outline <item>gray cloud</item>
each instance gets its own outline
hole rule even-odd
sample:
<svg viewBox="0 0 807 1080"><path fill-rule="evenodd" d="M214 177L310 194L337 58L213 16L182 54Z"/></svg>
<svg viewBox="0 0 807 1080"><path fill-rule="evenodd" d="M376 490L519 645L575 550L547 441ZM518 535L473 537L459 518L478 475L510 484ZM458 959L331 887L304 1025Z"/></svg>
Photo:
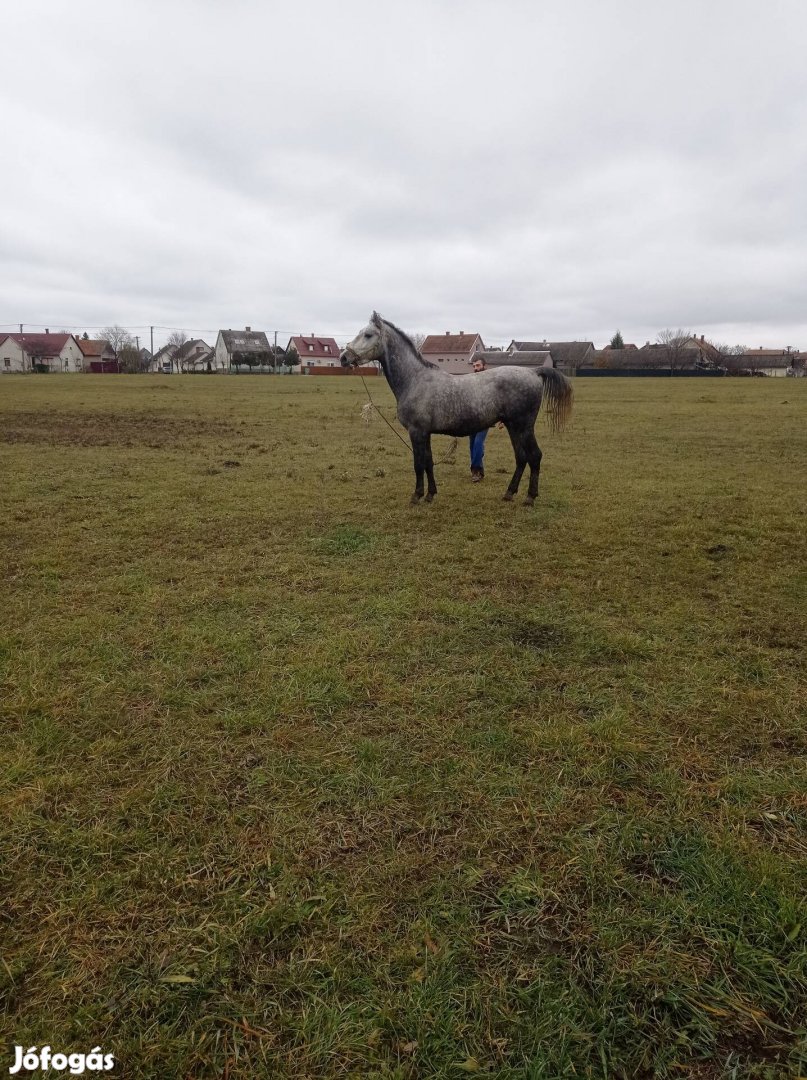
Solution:
<svg viewBox="0 0 807 1080"><path fill-rule="evenodd" d="M248 0L104 5L96 0L33 0L6 17L4 76L0 97L7 151L0 199L0 254L4 268L1 319L53 325L162 324L199 330L246 324L351 336L373 307L412 330L477 329L492 343L514 336L589 337L600 345L619 326L628 340L644 341L671 324L744 344L807 345L807 210L802 192L807 152L807 72L800 54L807 18L802 0L681 2L667 10L635 0L569 0L565 3L428 0L380 5L361 0L283 5Z"/></svg>

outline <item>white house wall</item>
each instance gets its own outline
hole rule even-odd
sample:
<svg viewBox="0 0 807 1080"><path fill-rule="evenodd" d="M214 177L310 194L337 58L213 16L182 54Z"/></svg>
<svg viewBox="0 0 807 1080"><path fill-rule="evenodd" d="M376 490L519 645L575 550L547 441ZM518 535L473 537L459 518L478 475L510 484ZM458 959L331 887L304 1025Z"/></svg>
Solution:
<svg viewBox="0 0 807 1080"><path fill-rule="evenodd" d="M225 372L230 370L230 358L221 332L219 331L214 352L216 370Z"/></svg>
<svg viewBox="0 0 807 1080"><path fill-rule="evenodd" d="M71 335L67 340L60 354L59 359L60 364L59 370L66 372L83 372L85 359L78 344ZM51 370L55 369L51 363Z"/></svg>
<svg viewBox="0 0 807 1080"><path fill-rule="evenodd" d="M30 364L22 349L14 339L9 337L0 346L0 373L9 373L31 371Z"/></svg>

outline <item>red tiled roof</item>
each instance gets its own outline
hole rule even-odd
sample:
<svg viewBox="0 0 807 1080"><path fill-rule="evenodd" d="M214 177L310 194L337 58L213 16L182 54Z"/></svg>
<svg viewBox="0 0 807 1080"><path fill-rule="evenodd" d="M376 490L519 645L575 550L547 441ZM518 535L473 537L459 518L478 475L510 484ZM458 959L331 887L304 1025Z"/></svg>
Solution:
<svg viewBox="0 0 807 1080"><path fill-rule="evenodd" d="M340 351L335 339L328 337L322 337L297 335L292 337L291 341L300 357L316 357L333 359L339 357Z"/></svg>
<svg viewBox="0 0 807 1080"><path fill-rule="evenodd" d="M86 339L78 338L77 342L84 357L100 357L109 346L109 341L101 339Z"/></svg>
<svg viewBox="0 0 807 1080"><path fill-rule="evenodd" d="M47 334L41 333L27 333L21 334L16 333L7 335L23 347L29 355L44 358L58 357L71 335L64 333Z"/></svg>
<svg viewBox="0 0 807 1080"><path fill-rule="evenodd" d="M421 354L458 353L471 353L480 337L477 332L472 334L458 334L428 335L421 348Z"/></svg>

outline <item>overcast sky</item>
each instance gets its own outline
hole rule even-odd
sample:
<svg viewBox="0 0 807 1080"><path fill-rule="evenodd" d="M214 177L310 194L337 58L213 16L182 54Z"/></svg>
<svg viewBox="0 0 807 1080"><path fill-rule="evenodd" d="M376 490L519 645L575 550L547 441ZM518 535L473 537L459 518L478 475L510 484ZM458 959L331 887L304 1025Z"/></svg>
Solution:
<svg viewBox="0 0 807 1080"><path fill-rule="evenodd" d="M286 0L117 0L30 0L3 7L3 75L0 98L4 153L0 185L0 321L54 329L108 325L181 327L212 340L218 328L240 327L352 337L374 309L411 332L479 331L490 345L516 338L590 339L601 347L619 327L626 341L654 340L660 329L681 326L731 344L807 347L807 4L802 0L489 0Z"/></svg>

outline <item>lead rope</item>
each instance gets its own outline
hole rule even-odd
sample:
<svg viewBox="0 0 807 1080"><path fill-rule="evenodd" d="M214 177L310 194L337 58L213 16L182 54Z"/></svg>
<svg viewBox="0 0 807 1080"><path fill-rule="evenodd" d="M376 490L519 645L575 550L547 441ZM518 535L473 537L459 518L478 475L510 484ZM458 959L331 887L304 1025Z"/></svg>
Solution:
<svg viewBox="0 0 807 1080"><path fill-rule="evenodd" d="M373 401L363 375L359 373L370 403L375 412L379 415L411 454L412 450L410 445L393 426L377 405ZM434 463L437 464L442 464L447 462L453 455L456 449L458 442L456 436L445 456Z"/></svg>
<svg viewBox="0 0 807 1080"><path fill-rule="evenodd" d="M387 424L396 436L411 453L411 449L410 445L393 426L387 418L375 404L372 400L369 389L365 381L364 377L360 372L360 377L368 397L368 399L373 408L378 414Z"/></svg>

